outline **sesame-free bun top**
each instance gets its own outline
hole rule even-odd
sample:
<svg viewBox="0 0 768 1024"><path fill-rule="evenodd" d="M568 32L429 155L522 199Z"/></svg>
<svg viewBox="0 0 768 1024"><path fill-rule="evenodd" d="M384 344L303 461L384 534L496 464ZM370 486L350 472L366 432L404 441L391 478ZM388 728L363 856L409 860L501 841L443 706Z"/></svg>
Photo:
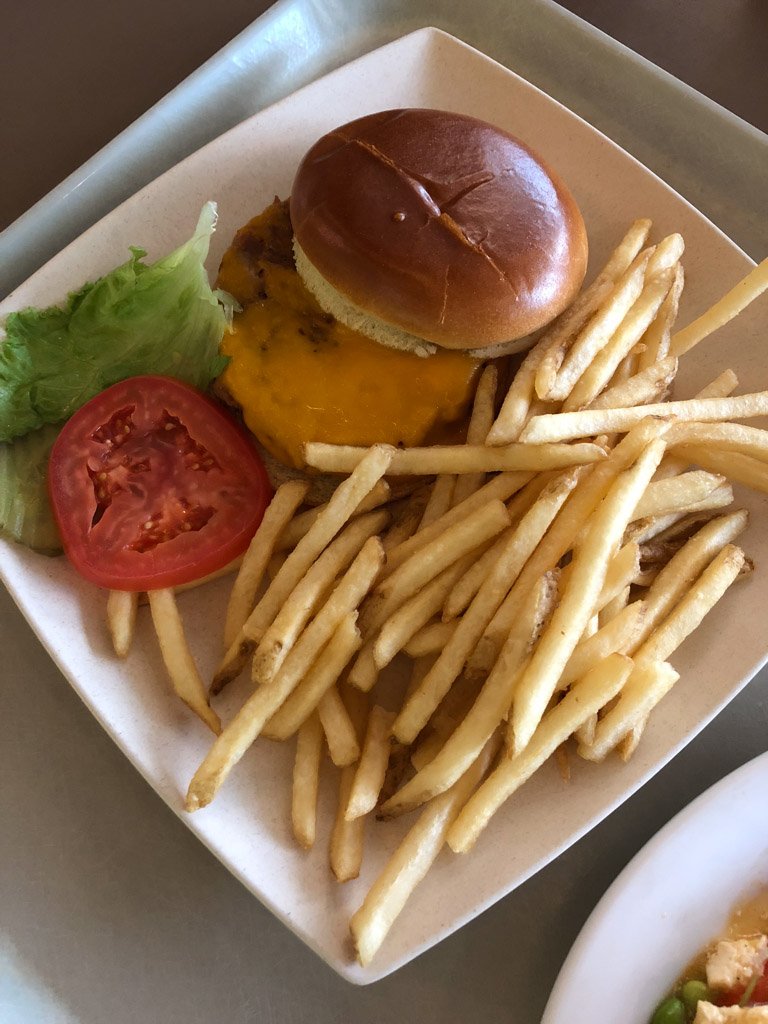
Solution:
<svg viewBox="0 0 768 1024"><path fill-rule="evenodd" d="M352 121L323 136L306 154L297 171L289 205L297 252L344 304L408 334L446 348L471 349L500 346L527 336L555 318L574 298L583 280L587 262L587 238L580 210L560 178L524 143L495 126L464 115L437 110L413 108L380 112Z"/></svg>

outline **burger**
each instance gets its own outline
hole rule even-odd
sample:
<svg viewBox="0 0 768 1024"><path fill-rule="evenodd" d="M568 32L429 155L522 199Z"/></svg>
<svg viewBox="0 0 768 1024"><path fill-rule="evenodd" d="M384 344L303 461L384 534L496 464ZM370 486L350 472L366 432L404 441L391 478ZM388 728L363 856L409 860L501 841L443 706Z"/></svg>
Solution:
<svg viewBox="0 0 768 1024"><path fill-rule="evenodd" d="M288 201L277 200L238 231L221 264L216 285L233 295L241 307L221 348L231 359L219 383L266 454L271 475L278 480L302 471L301 445L309 440L366 446L378 441L403 446L460 441L482 364L525 350L535 334L571 302L583 281L587 262L587 234L576 202L555 172L523 142L489 123L448 111L410 108L377 112L341 126L320 138L301 160Z"/></svg>

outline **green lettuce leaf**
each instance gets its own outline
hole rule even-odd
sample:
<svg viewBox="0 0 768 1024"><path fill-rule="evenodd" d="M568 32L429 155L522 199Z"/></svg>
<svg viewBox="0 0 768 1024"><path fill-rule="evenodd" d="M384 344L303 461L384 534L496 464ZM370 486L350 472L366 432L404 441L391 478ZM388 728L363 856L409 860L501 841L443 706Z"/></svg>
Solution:
<svg viewBox="0 0 768 1024"><path fill-rule="evenodd" d="M48 500L46 483L49 454L60 428L48 425L31 432L11 443L0 444L0 523L7 536L43 554L53 555L61 553L61 543Z"/></svg>
<svg viewBox="0 0 768 1024"><path fill-rule="evenodd" d="M210 202L203 209L194 236L173 253L149 265L141 261L147 252L133 247L129 261L69 296L64 308L28 309L8 315L5 324L6 337L0 348L0 441L9 441L47 424L62 423L86 402L113 383L140 374L170 374L204 390L223 369L228 360L217 352L232 309L232 298L211 290L204 266L216 220L216 207Z"/></svg>

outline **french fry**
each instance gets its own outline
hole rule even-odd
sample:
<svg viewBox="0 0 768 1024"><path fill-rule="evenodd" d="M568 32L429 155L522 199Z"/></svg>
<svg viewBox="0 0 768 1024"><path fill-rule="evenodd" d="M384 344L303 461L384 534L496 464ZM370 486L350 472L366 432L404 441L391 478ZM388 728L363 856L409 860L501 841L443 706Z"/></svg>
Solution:
<svg viewBox="0 0 768 1024"><path fill-rule="evenodd" d="M304 849L310 849L314 844L316 833L316 818L317 798L323 741L323 731L317 714L312 714L303 724L298 732L293 774L292 793L292 825L295 838Z"/></svg>
<svg viewBox="0 0 768 1024"><path fill-rule="evenodd" d="M414 634L405 645L403 649L409 657L418 658L431 654L439 654L445 647L456 631L458 625L457 621L434 621L425 625Z"/></svg>
<svg viewBox="0 0 768 1024"><path fill-rule="evenodd" d="M317 706L317 713L326 741L331 761L337 766L343 768L354 765L360 757L360 746L355 726L334 682L325 691Z"/></svg>
<svg viewBox="0 0 768 1024"><path fill-rule="evenodd" d="M425 485L416 489L393 513L393 523L382 538L385 552L397 547L415 534L419 528L427 509L432 491L429 486Z"/></svg>
<svg viewBox="0 0 768 1024"><path fill-rule="evenodd" d="M447 598L452 592L458 580L462 578L475 558L475 552L470 552L438 575L407 601L384 622L374 643L373 650L373 659L379 669L384 668L395 656L440 610Z"/></svg>
<svg viewBox="0 0 768 1024"><path fill-rule="evenodd" d="M394 713L376 705L370 711L363 745L345 812L345 820L350 821L375 809L385 778L392 740L391 727L394 717Z"/></svg>
<svg viewBox="0 0 768 1024"><path fill-rule="evenodd" d="M416 532L424 528L445 514L454 504L454 494L457 481L457 477L450 474L444 474L436 478L426 506Z"/></svg>
<svg viewBox="0 0 768 1024"><path fill-rule="evenodd" d="M475 762L455 784L451 789L434 800L425 808L371 888L349 923L359 962L364 966L369 964L417 885L424 878L444 844L446 834L462 807L485 774L498 746L498 741L491 740Z"/></svg>
<svg viewBox="0 0 768 1024"><path fill-rule="evenodd" d="M644 219L634 222L593 283L579 295L573 303L546 333L541 343L545 348L536 371L535 388L540 398L547 396L553 389L558 372L569 349L580 336L582 330L591 318L611 297L617 280L624 276L640 253L652 226L650 220Z"/></svg>
<svg viewBox="0 0 768 1024"><path fill-rule="evenodd" d="M543 540L485 631L468 663L470 670L478 674L487 674L495 661L499 651L515 620L526 591L537 578L553 569L573 546L574 541L619 474L634 462L650 440L664 433L668 425L660 420L650 419L639 424L614 448L606 461L590 469L584 474Z"/></svg>
<svg viewBox="0 0 768 1024"><path fill-rule="evenodd" d="M705 499L726 482L725 476L700 470L688 472L661 480L650 482L633 513L633 519L664 515L682 509L686 509Z"/></svg>
<svg viewBox="0 0 768 1024"><path fill-rule="evenodd" d="M452 474L552 470L599 461L605 458L605 451L592 443L572 445L538 445L535 449L527 445L513 444L496 448L480 445L468 445L417 447L395 450L387 470L390 475L422 476ZM302 446L304 462L307 466L324 472L339 473L352 473L369 449L312 442Z"/></svg>
<svg viewBox="0 0 768 1024"><path fill-rule="evenodd" d="M440 574L445 569L502 531L511 522L504 502L494 500L446 529L444 533L422 547L412 556L400 565L377 586L377 593L386 599L377 620L397 609L420 588Z"/></svg>
<svg viewBox="0 0 768 1024"><path fill-rule="evenodd" d="M637 723L644 721L648 714L679 679L679 673L667 662L649 662L635 667L613 707L597 722L591 742L579 742L578 752L583 758L593 761L601 761Z"/></svg>
<svg viewBox="0 0 768 1024"><path fill-rule="evenodd" d="M182 622L172 589L167 588L148 592L151 615L164 662L176 694L217 736L221 733L221 725L218 715L210 708L204 686L187 643Z"/></svg>
<svg viewBox="0 0 768 1024"><path fill-rule="evenodd" d="M577 381L614 334L642 292L646 268L653 249L646 249L638 255L627 270L616 283L610 295L583 329L570 348L552 386L546 394L538 392L539 398L562 401L567 398Z"/></svg>
<svg viewBox="0 0 768 1024"><path fill-rule="evenodd" d="M563 403L563 411L569 411L587 406L607 387L619 365L629 354L653 321L672 285L675 272L671 267L648 281L612 336L585 368Z"/></svg>
<svg viewBox="0 0 768 1024"><path fill-rule="evenodd" d="M610 387L597 396L587 407L592 410L597 409L616 408L640 405L658 400L670 387L677 373L678 360L671 356L651 365L622 382Z"/></svg>
<svg viewBox="0 0 768 1024"><path fill-rule="evenodd" d="M337 576L346 569L368 539L381 531L390 517L386 511L371 512L352 520L336 537L308 570L286 601L265 633L254 654L252 678L261 685L267 684L274 678L307 622Z"/></svg>
<svg viewBox="0 0 768 1024"><path fill-rule="evenodd" d="M768 492L768 462L737 451L715 451L708 447L693 445L675 448L675 454L682 453L694 463L716 472L723 472L732 480L764 493Z"/></svg>
<svg viewBox="0 0 768 1024"><path fill-rule="evenodd" d="M277 548L278 540L297 509L302 503L309 489L309 483L302 481L290 481L280 486L274 495L246 552L233 586L227 609L224 637L225 650L231 647L254 607L257 594L272 554Z"/></svg>
<svg viewBox="0 0 768 1024"><path fill-rule="evenodd" d="M123 659L127 657L132 643L139 600L138 592L110 590L107 602L107 621L114 650L117 656Z"/></svg>
<svg viewBox="0 0 768 1024"><path fill-rule="evenodd" d="M361 646L361 637L356 625L357 612L351 611L340 622L330 640L291 694L264 727L263 732L269 739L284 740L294 734L319 705L325 695L334 685L346 666Z"/></svg>
<svg viewBox="0 0 768 1024"><path fill-rule="evenodd" d="M395 548L387 551L387 565L383 576L386 577L415 552L437 537L441 536L448 527L452 526L484 506L492 500L506 501L532 480L534 473L502 473L490 480L477 491L459 504L455 505L442 516L421 529L413 536Z"/></svg>
<svg viewBox="0 0 768 1024"><path fill-rule="evenodd" d="M540 416L531 420L521 435L521 441L532 446L563 441L578 437L590 436L606 432L623 432L650 415L683 421L696 420L704 422L755 417L768 414L768 391L753 394L724 398L695 399L615 409L591 410Z"/></svg>
<svg viewBox="0 0 768 1024"><path fill-rule="evenodd" d="M740 282L708 310L684 329L675 333L672 338L670 350L673 355L679 356L687 352L697 344L736 316L768 288L768 258L757 266Z"/></svg>
<svg viewBox="0 0 768 1024"><path fill-rule="evenodd" d="M558 682L558 689L566 689L593 668L595 664L613 653L625 654L640 635L644 617L646 612L646 605L641 599L626 606L613 617L603 624L588 638L583 640L577 645L563 670Z"/></svg>
<svg viewBox="0 0 768 1024"><path fill-rule="evenodd" d="M277 576L272 582L243 627L246 637L255 642L259 642L280 608L315 560L351 517L362 500L388 470L395 449L384 445L376 445L365 450L360 463L346 480L339 485L324 510L288 557Z"/></svg>
<svg viewBox="0 0 768 1024"><path fill-rule="evenodd" d="M638 371L642 371L663 360L668 357L671 341L671 331L677 317L679 302L684 286L684 272L682 267L679 263L676 268L675 279L654 321L646 331L642 340L644 348L638 357Z"/></svg>
<svg viewBox="0 0 768 1024"><path fill-rule="evenodd" d="M501 762L466 804L449 831L446 840L451 848L458 853L468 852L495 812L581 725L618 694L629 675L632 665L631 660L619 654L613 654L600 663L571 689L543 718L530 741L522 752Z"/></svg>
<svg viewBox="0 0 768 1024"><path fill-rule="evenodd" d="M660 462L664 449L664 439L657 438L649 443L634 465L619 476L593 516L587 536L574 555L574 565L568 587L516 690L512 713L516 752L524 751L557 685L558 679L593 612L594 606L604 582L608 564L619 543L634 508Z"/></svg>
<svg viewBox="0 0 768 1024"><path fill-rule="evenodd" d="M416 807L449 788L470 766L498 726L511 704L515 686L534 638L541 606L546 597L544 581L540 580L531 591L518 623L505 644L496 663L471 708L444 745L424 767L381 807L382 814L401 814Z"/></svg>
<svg viewBox="0 0 768 1024"><path fill-rule="evenodd" d="M661 662L666 660L698 625L737 577L745 561L743 550L731 544L726 544L674 608L632 654L636 666L640 667L650 662ZM647 597L649 611L651 607L650 593Z"/></svg>
<svg viewBox="0 0 768 1024"><path fill-rule="evenodd" d="M653 584L644 595L646 613L637 646L643 643L655 628L672 610L694 581L725 546L729 544L745 530L748 524L748 513L743 510L714 519L695 534L670 560L657 576Z"/></svg>
<svg viewBox="0 0 768 1024"><path fill-rule="evenodd" d="M329 854L329 865L338 882L342 883L353 879L358 876L363 857L364 836L366 816L362 815L350 821L346 820L345 814L356 772L355 764L341 768L337 812L331 835ZM343 691L344 701L356 731L358 743L362 743L365 724L368 714L368 697L347 687Z"/></svg>
<svg viewBox="0 0 768 1024"><path fill-rule="evenodd" d="M412 742L462 670L467 659L538 544L577 483L578 473L570 472L558 477L547 486L511 536L492 571L480 588L434 666L400 711L393 727L394 736L401 742Z"/></svg>
<svg viewBox="0 0 768 1024"><path fill-rule="evenodd" d="M533 506L554 475L542 473L538 475L511 499L506 504L512 523L493 543L483 554L476 557L446 599L442 618L446 621L454 618L466 609L495 564L508 539L516 528L520 520Z"/></svg>
<svg viewBox="0 0 768 1024"><path fill-rule="evenodd" d="M257 689L219 736L193 777L187 793L186 809L192 811L209 804L232 769L255 740L265 725L296 687L343 618L356 609L378 573L384 558L381 541L372 537L363 548L321 610L296 643L277 676L268 686Z"/></svg>
<svg viewBox="0 0 768 1024"><path fill-rule="evenodd" d="M498 384L498 370L495 364L489 364L483 371L476 390L466 440L467 445L484 445L487 436L493 424L495 413L495 401ZM458 504L481 486L486 478L483 472L461 474L457 480L453 502Z"/></svg>
<svg viewBox="0 0 768 1024"><path fill-rule="evenodd" d="M719 451L736 452L764 461L768 461L768 431L738 423L711 423L683 422L672 425L668 434L668 447L673 448L680 446L696 446L700 451L702 447ZM697 461L691 457L691 462Z"/></svg>
<svg viewBox="0 0 768 1024"><path fill-rule="evenodd" d="M279 536L275 545L275 552L283 552L293 549L306 534L322 513L326 510L328 503L324 502L294 516ZM391 500L391 489L387 481L381 478L361 501L354 511L353 515L360 515L378 508Z"/></svg>

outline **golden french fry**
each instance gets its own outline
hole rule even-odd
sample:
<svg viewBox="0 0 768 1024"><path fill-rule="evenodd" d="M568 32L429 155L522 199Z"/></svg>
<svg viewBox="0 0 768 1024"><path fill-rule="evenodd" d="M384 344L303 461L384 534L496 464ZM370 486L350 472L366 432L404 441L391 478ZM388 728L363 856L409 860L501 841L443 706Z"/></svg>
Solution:
<svg viewBox="0 0 768 1024"><path fill-rule="evenodd" d="M509 514L503 502L495 499L446 529L444 533L422 547L412 556L401 564L377 586L376 593L386 599L374 621L380 623L422 587L451 565L502 531L510 522Z"/></svg>
<svg viewBox="0 0 768 1024"><path fill-rule="evenodd" d="M354 879L358 876L363 857L364 835L366 816L362 815L351 821L346 820L345 813L356 772L354 764L341 768L337 812L331 835L329 854L329 865L339 883ZM358 743L362 743L364 729L368 714L368 696L345 687L343 695L344 701L355 729Z"/></svg>
<svg viewBox="0 0 768 1024"><path fill-rule="evenodd" d="M748 513L742 510L713 520L697 532L670 560L657 576L653 584L644 595L646 613L638 644L630 653L634 653L639 645L643 643L659 623L669 614L692 584L720 551L746 529L748 522ZM667 660L665 656L656 660Z"/></svg>
<svg viewBox="0 0 768 1024"><path fill-rule="evenodd" d="M454 505L454 495L457 479L456 475L445 474L437 477L432 488L429 498L416 532L423 529L442 516Z"/></svg>
<svg viewBox="0 0 768 1024"><path fill-rule="evenodd" d="M229 650L254 607L256 596L273 553L276 549L278 540L297 509L302 503L309 489L309 483L301 481L290 481L280 486L275 493L245 554L232 589L227 610L224 634L224 647Z"/></svg>
<svg viewBox="0 0 768 1024"><path fill-rule="evenodd" d="M591 742L580 742L578 752L583 758L594 761L601 761L619 742L629 732L639 723L644 722L648 714L679 679L679 674L669 663L652 661L635 667L620 694L617 702L597 723Z"/></svg>
<svg viewBox="0 0 768 1024"><path fill-rule="evenodd" d="M338 575L345 570L367 540L382 530L389 518L387 511L369 512L351 521L336 537L308 570L286 601L265 633L254 654L252 677L260 684L267 684L274 678L304 627Z"/></svg>
<svg viewBox="0 0 768 1024"><path fill-rule="evenodd" d="M291 694L264 727L263 732L269 739L284 740L293 735L318 706L327 692L332 688L349 662L361 645L361 636L356 626L357 612L352 611L340 621L330 640ZM333 756L334 763L340 763Z"/></svg>
<svg viewBox="0 0 768 1024"><path fill-rule="evenodd" d="M677 373L678 361L675 357L668 357L643 369L636 374L602 392L587 407L592 410L597 409L616 408L640 405L658 400L670 387Z"/></svg>
<svg viewBox="0 0 768 1024"><path fill-rule="evenodd" d="M393 727L394 736L402 743L412 742L461 672L466 661L508 592L577 483L578 474L572 471L556 478L543 490L538 500L525 516L507 542L490 574L483 583L464 616L460 620L437 661L417 690L413 693L400 711Z"/></svg>
<svg viewBox="0 0 768 1024"><path fill-rule="evenodd" d="M600 461L606 456L604 450L593 444L583 443L574 445L537 445L535 449L528 445L514 444L495 448L483 445L460 445L399 449L395 451L387 470L390 475L422 476L450 474L553 470ZM351 473L369 450L364 448L311 442L303 445L303 458L307 466L324 472Z"/></svg>
<svg viewBox="0 0 768 1024"><path fill-rule="evenodd" d="M129 653L134 633L136 617L139 600L138 592L110 590L107 602L107 620L113 647L117 656L125 659Z"/></svg>
<svg viewBox="0 0 768 1024"><path fill-rule="evenodd" d="M670 268L645 283L640 294L612 336L586 367L564 402L562 409L568 411L588 406L609 384L620 364L628 356L652 322L670 289L674 278L674 270Z"/></svg>
<svg viewBox="0 0 768 1024"><path fill-rule="evenodd" d="M600 663L571 689L543 718L530 741L521 753L502 761L466 804L449 831L446 838L450 847L457 853L465 853L470 849L495 812L577 729L621 690L632 667L631 660L619 654L613 654Z"/></svg>
<svg viewBox="0 0 768 1024"><path fill-rule="evenodd" d="M654 321L646 331L642 339L644 348L638 357L638 371L642 371L650 367L654 364L668 357L671 340L671 331L677 317L680 299L684 286L685 280L682 265L678 264L676 268L675 279Z"/></svg>
<svg viewBox="0 0 768 1024"><path fill-rule="evenodd" d="M458 580L463 578L469 566L476 558L475 552L470 552L438 575L407 601L384 622L373 644L373 659L379 669L385 667L440 610L447 598L452 592Z"/></svg>
<svg viewBox="0 0 768 1024"><path fill-rule="evenodd" d="M458 625L456 621L435 621L426 624L415 633L404 646L404 652L413 658L419 658L432 654L439 654L450 640L456 631Z"/></svg>
<svg viewBox="0 0 768 1024"><path fill-rule="evenodd" d="M673 424L668 433L668 447L673 448L679 446L695 446L700 450L704 447L720 452L736 452L768 462L768 430L753 427L737 423L699 423L694 421ZM689 455L687 449L683 454ZM697 461L691 457L691 462Z"/></svg>
<svg viewBox="0 0 768 1024"><path fill-rule="evenodd" d="M637 723L624 737L620 742L617 748L620 756L624 762L628 762L636 749L644 731L647 719Z"/></svg>
<svg viewBox="0 0 768 1024"><path fill-rule="evenodd" d="M547 347L536 373L536 392L541 399L550 394L554 387L558 372L570 348L580 339L590 320L615 299L616 282L624 277L638 257L650 231L651 222L646 219L634 222L630 229L592 285L584 291L546 333Z"/></svg>
<svg viewBox="0 0 768 1024"><path fill-rule="evenodd" d="M725 476L700 470L687 472L676 476L651 482L639 502L633 514L633 520L654 516L661 516L680 509L687 508L706 498L726 482Z"/></svg>
<svg viewBox="0 0 768 1024"><path fill-rule="evenodd" d="M425 485L416 489L393 513L393 523L382 538L385 553L397 547L415 534L419 528L427 509L431 495L431 488Z"/></svg>
<svg viewBox="0 0 768 1024"><path fill-rule="evenodd" d="M304 849L310 849L314 844L316 833L316 812L319 775L323 743L323 731L317 714L312 714L303 724L298 731L296 752L294 764L292 791L292 821L294 836Z"/></svg>
<svg viewBox="0 0 768 1024"><path fill-rule="evenodd" d="M615 409L593 410L543 415L531 420L521 435L521 441L532 446L579 437L590 436L605 432L622 432L649 416L681 420L697 420L705 422L761 416L768 414L768 391L734 397L695 399Z"/></svg>
<svg viewBox="0 0 768 1024"><path fill-rule="evenodd" d="M182 701L218 736L221 732L221 725L218 715L210 708L204 686L187 643L181 618L172 588L148 591L151 615L165 665L175 691Z"/></svg>
<svg viewBox="0 0 768 1024"><path fill-rule="evenodd" d="M523 751L531 738L557 685L558 679L574 649L590 617L604 582L608 564L620 541L634 508L656 469L664 452L664 440L657 438L649 443L634 465L621 473L594 514L584 543L575 551L573 568L567 589L532 657L531 662L516 689L512 712L516 752Z"/></svg>
<svg viewBox="0 0 768 1024"><path fill-rule="evenodd" d="M675 448L675 454L681 453L692 462L711 470L724 473L732 480L764 493L768 492L768 462L737 451L714 451L710 448L696 445L688 445Z"/></svg>
<svg viewBox="0 0 768 1024"><path fill-rule="evenodd" d="M394 719L394 713L375 704L370 712L364 741L345 812L345 820L350 821L368 813L375 808L384 782L392 743L391 725Z"/></svg>
<svg viewBox="0 0 768 1024"><path fill-rule="evenodd" d="M639 570L640 560L640 547L638 542L628 540L610 561L603 586L596 605L596 611L601 612L616 596L624 591Z"/></svg>
<svg viewBox="0 0 768 1024"><path fill-rule="evenodd" d="M275 552L284 552L295 547L327 507L328 503L324 502L296 515L292 518L278 538L275 547ZM359 515L373 510L390 501L391 497L391 489L386 480L380 479L355 509L354 515Z"/></svg>
<svg viewBox="0 0 768 1024"><path fill-rule="evenodd" d="M187 810L195 810L209 804L232 769L255 740L265 725L296 687L344 617L355 610L380 570L384 555L379 538L371 538L365 545L323 607L296 643L275 679L267 686L258 688L241 708L214 743L190 783L186 803Z"/></svg>
<svg viewBox="0 0 768 1024"><path fill-rule="evenodd" d="M260 640L287 598L315 560L351 517L362 500L387 471L395 449L384 445L377 445L365 450L360 464L337 488L325 509L291 553L242 628L247 638L256 642Z"/></svg>
<svg viewBox="0 0 768 1024"><path fill-rule="evenodd" d="M558 689L566 689L577 680L588 673L596 663L613 653L625 654L639 637L646 611L646 604L640 599L626 606L615 616L604 623L591 635L578 644L563 670L558 682Z"/></svg>
<svg viewBox="0 0 768 1024"><path fill-rule="evenodd" d="M370 889L362 904L352 917L350 927L359 961L364 966L370 963L416 886L424 878L443 845L447 832L462 807L485 774L498 746L498 741L491 740L475 762L449 791L432 801L423 811Z"/></svg>
<svg viewBox="0 0 768 1024"><path fill-rule="evenodd" d="M381 807L382 814L401 814L416 807L449 788L471 765L502 720L512 701L515 685L525 662L535 635L541 605L546 597L544 580L540 580L531 591L515 629L507 640L491 673L488 677L471 708L444 745L424 767Z"/></svg>
<svg viewBox="0 0 768 1024"><path fill-rule="evenodd" d="M493 424L495 413L495 401L498 384L498 370L495 364L489 364L483 371L477 386L466 439L467 445L484 445L487 436ZM462 474L457 480L453 502L458 504L481 486L486 478L484 472Z"/></svg>
<svg viewBox="0 0 768 1024"><path fill-rule="evenodd" d="M659 419L648 419L635 427L612 451L606 461L586 471L512 589L489 624L471 657L468 666L472 672L483 675L490 670L514 622L526 590L542 575L552 570L572 547L576 538L619 474L634 462L650 440L664 433L668 425Z"/></svg>
<svg viewBox="0 0 768 1024"><path fill-rule="evenodd" d="M334 682L325 691L317 706L317 713L326 741L332 762L339 767L344 768L355 764L360 756L360 746L354 724Z"/></svg>
<svg viewBox="0 0 768 1024"><path fill-rule="evenodd" d="M610 340L642 292L647 264L653 251L652 247L640 253L627 270L616 283L610 295L582 330L567 353L553 385L547 394L539 393L539 397L550 400L562 400L568 397L578 379Z"/></svg>
<svg viewBox="0 0 768 1024"><path fill-rule="evenodd" d="M461 503L452 507L445 514L421 529L413 536L395 548L387 551L387 565L383 576L388 575L415 552L445 532L448 527L452 526L484 506L492 500L505 501L531 481L533 473L502 473L495 477Z"/></svg>
<svg viewBox="0 0 768 1024"><path fill-rule="evenodd" d="M708 310L684 329L675 333L672 338L670 350L673 355L681 356L720 327L730 321L768 288L768 258L757 266L740 282Z"/></svg>
<svg viewBox="0 0 768 1024"><path fill-rule="evenodd" d="M737 577L745 561L743 550L731 544L726 544L667 616L632 654L634 662L639 667L651 662L661 662L666 660L698 625ZM649 611L652 607L650 590L646 598Z"/></svg>

